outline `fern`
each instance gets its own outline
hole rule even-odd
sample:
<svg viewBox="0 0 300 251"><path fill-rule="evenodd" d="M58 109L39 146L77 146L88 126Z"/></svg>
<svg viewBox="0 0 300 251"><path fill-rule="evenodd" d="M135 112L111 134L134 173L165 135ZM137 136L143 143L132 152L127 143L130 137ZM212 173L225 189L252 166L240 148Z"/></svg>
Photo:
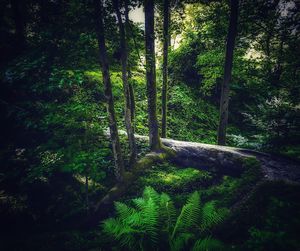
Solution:
<svg viewBox="0 0 300 251"><path fill-rule="evenodd" d="M220 243L216 240L209 238L201 239L195 242L197 235L203 233L211 227L219 223L223 220L226 211L222 210L217 210L215 206L215 202L206 203L201 209L200 197L198 192L194 192L188 199L186 203L183 207L178 217L176 217L176 210L170 197L164 193L160 194L150 187L146 187L141 198L133 199L133 208L123 203L115 202L116 218L109 218L103 222L103 232L115 240L120 246L125 247L131 250L157 250L159 245L164 250L168 249L176 251L185 250L194 243L193 250L216 250Z"/></svg>
<svg viewBox="0 0 300 251"><path fill-rule="evenodd" d="M169 233L174 227L176 219L176 210L173 203L171 199L167 194L163 193L162 193L160 197L160 203L159 207L160 217L160 226L163 232Z"/></svg>
<svg viewBox="0 0 300 251"><path fill-rule="evenodd" d="M200 204L200 197L198 192L196 190L189 198L187 202L183 207L179 216L177 219L176 223L171 236L172 240L175 237L176 233L181 232L187 232L190 228L195 227L198 223L199 225L201 211Z"/></svg>
<svg viewBox="0 0 300 251"><path fill-rule="evenodd" d="M190 233L181 233L175 238L170 241L170 247L172 251L179 251L183 249L183 247L187 246L189 241L194 238L194 235Z"/></svg>
<svg viewBox="0 0 300 251"><path fill-rule="evenodd" d="M201 221L200 228L202 231L206 231L214 226L221 223L223 221L227 214L227 210L221 209L217 210L215 205L215 201L210 201L203 206L202 211L202 217Z"/></svg>
<svg viewBox="0 0 300 251"><path fill-rule="evenodd" d="M142 220L141 228L144 229L147 234L151 240L151 241L155 242L157 241L158 229L158 217L159 213L158 209L159 207L155 204L154 200L150 197L149 198L142 211L141 212Z"/></svg>
<svg viewBox="0 0 300 251"><path fill-rule="evenodd" d="M126 204L118 202L113 203L115 204L116 214L117 212L118 218L119 218L123 221L135 213L135 210L132 208L127 206Z"/></svg>
<svg viewBox="0 0 300 251"><path fill-rule="evenodd" d="M219 251L224 249L224 247L221 242L215 239L208 237L207 238L201 239L196 241L191 251Z"/></svg>
<svg viewBox="0 0 300 251"><path fill-rule="evenodd" d="M148 186L146 187L145 188L143 192L143 197L146 201L147 200L151 198L155 203L156 204L158 205L160 200L160 196L152 187Z"/></svg>

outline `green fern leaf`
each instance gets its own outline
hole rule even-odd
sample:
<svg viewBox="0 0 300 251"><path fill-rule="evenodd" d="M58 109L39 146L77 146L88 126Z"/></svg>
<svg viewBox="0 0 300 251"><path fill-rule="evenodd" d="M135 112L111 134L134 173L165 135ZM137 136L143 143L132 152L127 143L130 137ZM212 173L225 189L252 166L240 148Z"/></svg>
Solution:
<svg viewBox="0 0 300 251"><path fill-rule="evenodd" d="M130 216L136 212L136 210L135 209L130 207L123 203L119 202L115 202L114 205L115 203L115 208L117 215L121 220L125 220L126 219Z"/></svg>
<svg viewBox="0 0 300 251"><path fill-rule="evenodd" d="M219 251L224 249L224 245L219 241L215 239L209 237L207 238L201 239L196 241L191 251Z"/></svg>
<svg viewBox="0 0 300 251"><path fill-rule="evenodd" d="M160 196L152 187L148 186L146 187L145 188L143 192L143 197L146 201L147 200L150 198L154 201L157 206L159 204Z"/></svg>
<svg viewBox="0 0 300 251"><path fill-rule="evenodd" d="M190 233L184 233L180 234L174 239L170 242L170 245L171 251L175 251L186 250L186 248L185 248L190 240L194 237L194 235Z"/></svg>
<svg viewBox="0 0 300 251"><path fill-rule="evenodd" d="M196 190L189 198L187 202L183 207L179 216L178 217L173 230L171 237L173 239L177 233L182 232L180 233L186 232L190 229L198 225L200 220L201 213L200 202L200 197L198 192Z"/></svg>
<svg viewBox="0 0 300 251"><path fill-rule="evenodd" d="M141 226L141 228L145 230L147 234L147 238L148 237L152 240L150 241L156 242L157 240L159 228L158 230L158 220L159 214L158 209L160 208L156 205L154 200L150 197L144 207L142 211L141 210L141 215L143 222Z"/></svg>
<svg viewBox="0 0 300 251"><path fill-rule="evenodd" d="M201 230L204 231L208 230L212 227L222 222L227 214L227 210L225 209L216 209L215 202L216 201L210 201L203 206L202 213L201 226Z"/></svg>

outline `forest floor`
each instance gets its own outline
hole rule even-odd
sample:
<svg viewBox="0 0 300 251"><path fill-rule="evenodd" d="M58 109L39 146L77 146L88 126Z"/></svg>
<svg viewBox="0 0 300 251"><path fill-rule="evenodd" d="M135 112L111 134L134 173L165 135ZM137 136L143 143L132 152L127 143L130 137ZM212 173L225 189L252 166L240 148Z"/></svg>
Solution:
<svg viewBox="0 0 300 251"><path fill-rule="evenodd" d="M227 220L217 228L210 233L228 245L238 247L229 250L261 250L255 247L263 247L271 243L278 248L265 250L296 250L291 248L300 247L297 234L300 230L300 204L299 200L300 190L300 167L298 163L285 158L243 149L167 139L162 139L163 144L173 149L177 154L177 158L154 164L145 169L118 200L130 204L132 199L140 196L146 186L151 186L158 192L163 192L169 194L178 210L184 205L189 195L195 191L199 191L203 203L214 201L218 208L228 208L231 213ZM30 191L35 192L36 201L24 210L6 211L8 216L6 220L12 227L4 236L4 244L8 246L13 250L99 250L109 250L111 243L101 235L100 221L96 221L95 227L87 229L77 229L73 224L85 217L84 204L84 189L73 191L72 184L64 179L55 178L47 182L34 185ZM113 185L115 179L108 177L108 181L100 186L90 187L90 203L92 207ZM149 137L137 135L139 158L143 157L149 151L147 141ZM53 198L61 198L61 204L53 208ZM37 214L36 219L32 219L26 214L31 214L30 209ZM114 217L114 211L112 207L107 217ZM40 199L46 191L49 195L48 199ZM29 221L24 221L24 214ZM239 161L241 157L245 160ZM17 238L17 242L12 242Z"/></svg>

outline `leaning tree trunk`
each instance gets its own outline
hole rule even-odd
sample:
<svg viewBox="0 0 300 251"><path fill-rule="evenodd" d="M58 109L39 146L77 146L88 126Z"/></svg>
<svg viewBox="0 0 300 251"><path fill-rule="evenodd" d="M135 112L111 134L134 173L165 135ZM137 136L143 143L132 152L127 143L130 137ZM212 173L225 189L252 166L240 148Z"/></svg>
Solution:
<svg viewBox="0 0 300 251"><path fill-rule="evenodd" d="M156 77L155 56L154 33L154 0L145 0L144 4L145 12L145 37L146 59L146 76L147 88L148 110L148 117L149 135L150 149L153 151L159 150L161 147L161 141L159 135L157 115L157 104Z"/></svg>
<svg viewBox="0 0 300 251"><path fill-rule="evenodd" d="M112 87L109 72L109 66L107 57L107 53L105 44L104 29L102 11L103 2L98 0L94 0L95 8L95 16L97 23L97 31L99 50L99 54L100 60L102 67L102 71L104 87L104 92L107 104L107 111L109 116L109 120L110 136L112 144L113 152L115 163L115 176L118 181L122 181L124 174L124 164L123 157L121 151L118 132L115 114L113 97L112 92Z"/></svg>
<svg viewBox="0 0 300 251"><path fill-rule="evenodd" d="M231 0L231 5L230 20L228 34L227 38L226 51L224 71L224 77L222 85L221 97L220 106L220 115L218 131L218 145L226 145L226 130L228 122L228 116L229 94L229 83L231 79L231 75L233 60L233 56L236 34L237 36L237 31L238 9L238 0Z"/></svg>
<svg viewBox="0 0 300 251"><path fill-rule="evenodd" d="M164 15L163 28L163 75L162 96L162 130L161 134L162 138L166 138L167 124L167 101L168 81L168 73L167 69L168 65L168 57L169 37L169 0L164 0L164 4L163 11Z"/></svg>
<svg viewBox="0 0 300 251"><path fill-rule="evenodd" d="M122 20L121 14L119 8L119 1L117 0L113 0L114 6L117 16L120 35L120 43L121 55L122 73L122 77L124 93L125 101L125 121L127 133L129 141L130 151L130 164L133 164L135 162L137 154L136 151L136 146L134 132L131 121L132 117L131 116L131 107L130 91L128 81L128 60L127 47L125 35L125 29Z"/></svg>
<svg viewBox="0 0 300 251"><path fill-rule="evenodd" d="M134 131L135 127L135 102L134 89L131 81L129 81L128 82L129 91L130 97L130 102L131 116L131 120L133 128ZM125 18L126 36L128 40L131 38L130 33L129 35L130 29L129 13L128 4L128 0L125 0ZM128 65L128 79L130 80L131 78L131 72L130 65ZM136 45L136 42L132 33L133 40ZM128 47L127 48L128 55L129 55L130 51ZM139 52L137 48L137 52L140 58Z"/></svg>

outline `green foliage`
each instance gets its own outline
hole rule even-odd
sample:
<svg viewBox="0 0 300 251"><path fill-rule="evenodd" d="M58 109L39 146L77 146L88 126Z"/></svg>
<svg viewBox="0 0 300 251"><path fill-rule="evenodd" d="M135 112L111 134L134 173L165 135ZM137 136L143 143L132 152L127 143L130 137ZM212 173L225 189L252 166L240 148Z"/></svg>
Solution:
<svg viewBox="0 0 300 251"><path fill-rule="evenodd" d="M169 132L172 137L182 140L193 141L207 143L216 143L216 132L218 117L218 112L216 108L208 103L201 99L199 100L198 92L182 84L178 83L178 85L174 86L170 89L170 98L168 106L170 116L169 117Z"/></svg>
<svg viewBox="0 0 300 251"><path fill-rule="evenodd" d="M299 242L298 233L300 228L299 213L300 204L297 199L299 195L299 185L294 185L286 184L282 182L268 182L259 187L240 210L233 216L233 220L229 222L243 222L243 227L235 228L233 223L229 223L227 227L233 232L231 234L238 236L234 238L236 242L238 242L237 237L240 239L243 238L243 243L238 244L241 250L276 250L297 250L300 244ZM223 231L227 231L225 228Z"/></svg>
<svg viewBox="0 0 300 251"><path fill-rule="evenodd" d="M192 168L178 168L178 167L168 163L156 165L149 170L145 171L144 175L138 178L132 189L133 191L138 190L145 186L151 186L156 188L156 190L163 192L167 192L171 194L183 192L189 192L197 189L202 186L206 186L212 182L213 176L209 172Z"/></svg>
<svg viewBox="0 0 300 251"><path fill-rule="evenodd" d="M216 184L205 189L201 190L201 196L205 201L210 200L215 200L218 206L223 206L227 207L233 204L239 200L262 178L262 174L260 165L259 161L255 158L248 158L244 160L243 166L245 170L244 170L243 174L239 177L223 176L220 181L220 182Z"/></svg>
<svg viewBox="0 0 300 251"><path fill-rule="evenodd" d="M216 239L212 239L211 237L206 237L208 238L201 239L196 241L192 249L192 251L207 251L222 250L224 246L223 245L221 242Z"/></svg>
<svg viewBox="0 0 300 251"><path fill-rule="evenodd" d="M296 114L299 114L300 111L298 106L294 105L289 99L286 94L282 93L281 95L277 97L273 96L271 99L267 100L256 109L254 109L249 113L244 113L244 115L247 119L256 129L258 131L263 134L265 139L265 143L271 144L271 146L280 149L280 147L276 147L276 145L287 144L295 145L298 140L300 136L298 130L299 122Z"/></svg>
<svg viewBox="0 0 300 251"><path fill-rule="evenodd" d="M195 241L194 250L214 250L218 245L221 246L220 242L209 237L200 239L195 242L196 238L209 229L222 221L227 214L227 210L223 209L216 209L214 203L206 204L202 207L201 205L199 193L197 192L192 193L176 219L176 211L172 201L166 193L158 194L152 187L146 187L141 198L132 199L133 207L127 205L119 202L115 202L116 218L109 218L103 222L103 231L121 246L137 250L151 250L155 249L162 250L185 250L186 247L191 246Z"/></svg>

